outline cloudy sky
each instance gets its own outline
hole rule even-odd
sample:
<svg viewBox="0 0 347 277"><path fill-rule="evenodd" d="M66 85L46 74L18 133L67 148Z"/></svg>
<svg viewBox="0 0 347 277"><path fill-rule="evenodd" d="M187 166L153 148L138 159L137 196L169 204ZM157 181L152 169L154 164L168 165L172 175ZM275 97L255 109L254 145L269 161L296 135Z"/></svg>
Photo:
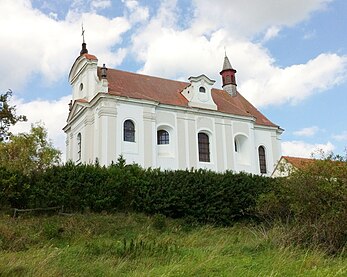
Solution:
<svg viewBox="0 0 347 277"><path fill-rule="evenodd" d="M44 123L55 146L65 152L65 137L62 129L66 121L71 92L67 79L69 71L80 50L81 44L81 25L83 21L88 51L98 57L99 63L110 67L167 78L187 81L188 77L203 74L217 81L215 87L221 87L219 72L222 66L225 48L233 67L237 70L238 90L271 120L285 129L282 138L282 149L284 155L309 157L317 149L343 154L347 143L347 0L213 0L149 0L145 1L127 0L61 0L57 1L35 0L0 0L0 94L10 88L13 92L12 104L16 104L18 112L27 116L30 122L15 125L14 132L27 131L31 123L40 121Z"/></svg>

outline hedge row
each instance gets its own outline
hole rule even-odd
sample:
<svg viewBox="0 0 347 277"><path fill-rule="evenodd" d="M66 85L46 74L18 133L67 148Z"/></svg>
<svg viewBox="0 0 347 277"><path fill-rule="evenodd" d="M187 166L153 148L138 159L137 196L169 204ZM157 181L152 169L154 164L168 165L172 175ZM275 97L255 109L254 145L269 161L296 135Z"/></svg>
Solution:
<svg viewBox="0 0 347 277"><path fill-rule="evenodd" d="M180 218L184 217L204 223L214 223L227 225L238 219L254 216L256 202L260 194L268 190L272 179L243 173L235 174L231 172L219 173L203 170L194 170L162 171L155 169L143 169L136 165L126 165L121 161L106 168L95 165L75 165L71 163L50 168L45 171L26 176L18 172L12 172L0 167L0 206L9 206L19 208L31 208L57 206L63 205L65 210L82 212L87 209L94 212L107 211L136 211L151 214L159 213L174 218Z"/></svg>

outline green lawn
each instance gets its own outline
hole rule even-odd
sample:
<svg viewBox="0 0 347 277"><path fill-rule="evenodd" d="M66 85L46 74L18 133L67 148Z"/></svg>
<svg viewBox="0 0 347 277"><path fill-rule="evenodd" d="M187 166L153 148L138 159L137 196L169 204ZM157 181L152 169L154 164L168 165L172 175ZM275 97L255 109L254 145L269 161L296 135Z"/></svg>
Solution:
<svg viewBox="0 0 347 277"><path fill-rule="evenodd" d="M190 227L181 221L166 219L160 216L150 217L139 214L118 214L109 215L91 214L64 216L27 216L14 219L4 214L0 214L0 276L193 276L347 276L347 257L330 257L317 250L304 250L293 247L281 247L276 243L275 232L269 232L260 227L239 224L228 228L205 226Z"/></svg>

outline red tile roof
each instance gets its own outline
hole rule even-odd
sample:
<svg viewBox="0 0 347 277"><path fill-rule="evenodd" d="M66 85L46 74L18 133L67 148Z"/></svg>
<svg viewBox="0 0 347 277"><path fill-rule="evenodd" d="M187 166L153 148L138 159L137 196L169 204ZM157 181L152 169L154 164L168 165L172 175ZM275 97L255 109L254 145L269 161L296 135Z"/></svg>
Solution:
<svg viewBox="0 0 347 277"><path fill-rule="evenodd" d="M187 87L190 83L166 79L129 72L113 69L108 69L107 74L107 78L109 85L109 94L138 99L151 100L159 103L184 107L188 107L188 101L181 93L183 89ZM226 91L218 89L212 89L212 97L217 106L218 111L229 114L244 116L250 116L255 118L257 124L266 126L279 127L270 121L262 114L239 93L235 96L230 96ZM100 68L98 68L98 74L100 77Z"/></svg>
<svg viewBox="0 0 347 277"><path fill-rule="evenodd" d="M83 55L83 56L90 60L97 60L96 56L86 53L84 54Z"/></svg>
<svg viewBox="0 0 347 277"><path fill-rule="evenodd" d="M300 169L302 169L307 166L312 164L317 160L313 159L307 158L294 157L286 156L282 156L282 158L286 160L288 163L292 164L295 168Z"/></svg>

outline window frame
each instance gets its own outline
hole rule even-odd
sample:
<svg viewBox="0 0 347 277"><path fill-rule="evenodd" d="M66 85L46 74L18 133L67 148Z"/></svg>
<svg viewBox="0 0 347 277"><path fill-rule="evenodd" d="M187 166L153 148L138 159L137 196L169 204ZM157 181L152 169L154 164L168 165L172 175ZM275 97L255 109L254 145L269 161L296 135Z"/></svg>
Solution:
<svg viewBox="0 0 347 277"><path fill-rule="evenodd" d="M170 134L167 130L163 129L159 129L161 130L157 130L157 145L166 145L170 144Z"/></svg>
<svg viewBox="0 0 347 277"><path fill-rule="evenodd" d="M199 92L202 93L206 93L206 88L202 86L199 87Z"/></svg>
<svg viewBox="0 0 347 277"><path fill-rule="evenodd" d="M77 135L77 161L81 160L82 148L82 137L80 131Z"/></svg>
<svg viewBox="0 0 347 277"><path fill-rule="evenodd" d="M123 141L126 142L135 142L135 133L136 129L135 128L135 123L130 119L128 119L124 121L123 126Z"/></svg>
<svg viewBox="0 0 347 277"><path fill-rule="evenodd" d="M211 161L210 142L210 138L208 134L204 132L199 132L198 135L198 148L199 162L205 162L210 163Z"/></svg>
<svg viewBox="0 0 347 277"><path fill-rule="evenodd" d="M266 152L265 147L261 145L261 146L258 147L258 153L259 165L259 169L261 174L267 174L267 170L266 157Z"/></svg>

